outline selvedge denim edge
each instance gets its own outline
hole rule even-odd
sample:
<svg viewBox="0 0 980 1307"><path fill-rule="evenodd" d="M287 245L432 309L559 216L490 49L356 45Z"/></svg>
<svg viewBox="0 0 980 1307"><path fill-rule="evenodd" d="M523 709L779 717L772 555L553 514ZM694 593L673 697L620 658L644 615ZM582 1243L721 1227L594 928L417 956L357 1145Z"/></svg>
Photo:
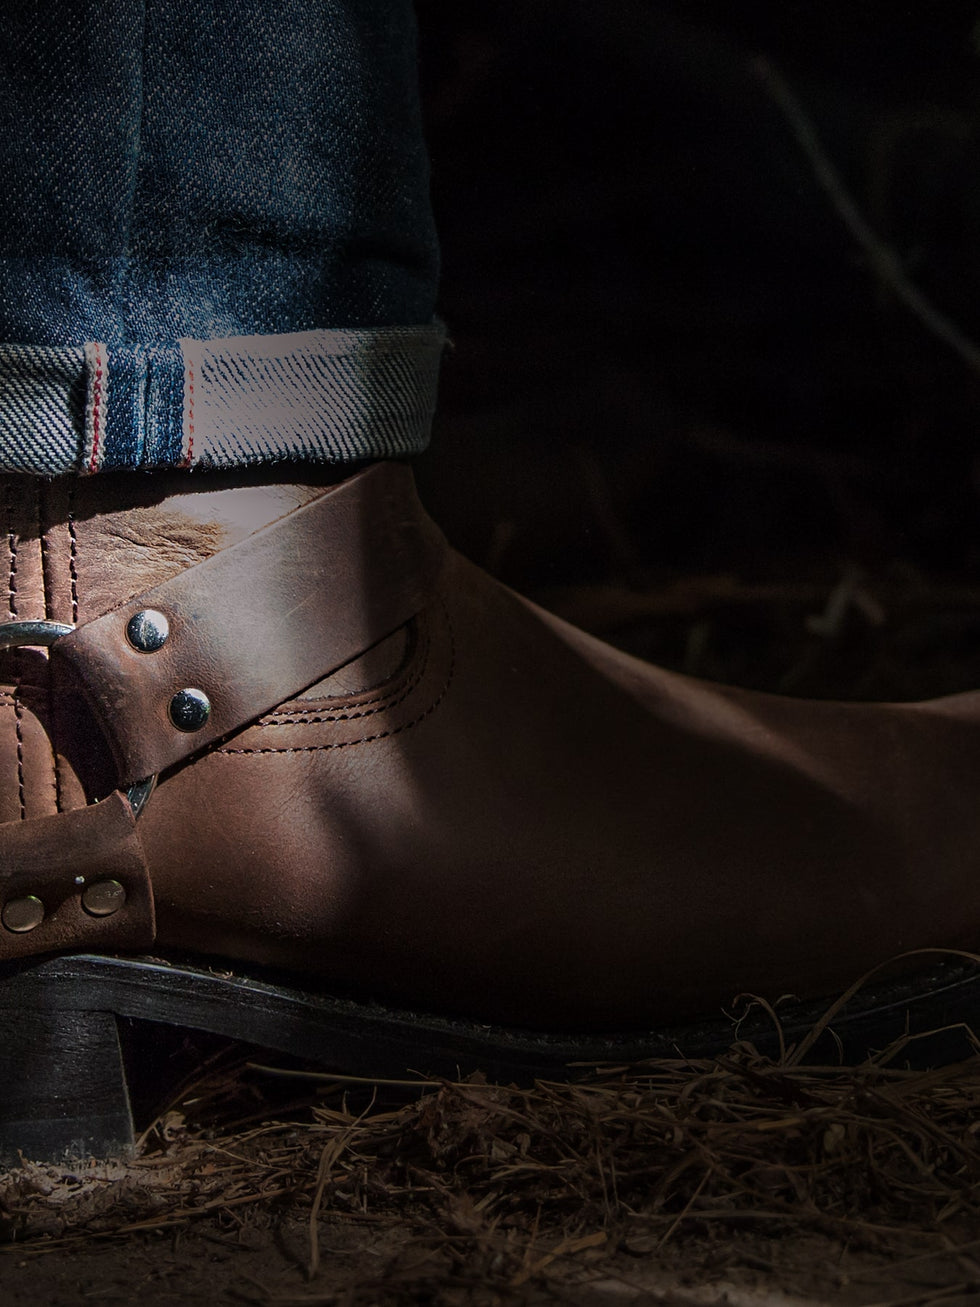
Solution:
<svg viewBox="0 0 980 1307"><path fill-rule="evenodd" d="M0 344L0 471L49 476L129 469L245 466L291 460L334 463L419 454L429 441L445 332L441 323L424 326L325 330L204 340L182 339L163 344L112 346L96 341L77 347Z"/></svg>

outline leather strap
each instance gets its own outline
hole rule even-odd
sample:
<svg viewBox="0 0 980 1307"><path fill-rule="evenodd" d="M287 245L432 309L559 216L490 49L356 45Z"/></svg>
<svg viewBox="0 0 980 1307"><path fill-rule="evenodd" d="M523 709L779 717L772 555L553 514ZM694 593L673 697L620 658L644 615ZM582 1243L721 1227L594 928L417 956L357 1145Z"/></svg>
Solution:
<svg viewBox="0 0 980 1307"><path fill-rule="evenodd" d="M150 948L156 935L153 895L131 807L123 794L117 791L95 805L47 817L0 825L0 896L5 926L0 931L0 959L9 960L64 948L105 950ZM93 906L105 905L106 883L115 881L113 910L103 916L86 909L86 895ZM21 930L7 928L7 921L15 924L34 908L43 914L38 924Z"/></svg>
<svg viewBox="0 0 980 1307"><path fill-rule="evenodd" d="M430 597L445 555L445 541L419 505L409 467L383 462L346 481L277 522L59 639L52 647L52 658L63 658L84 687L113 750L122 787L167 768L241 728L354 659L416 615ZM158 610L168 619L169 637L157 652L139 652L125 634L130 619L144 608ZM179 730L168 715L173 695L186 687L202 691L211 703L210 717L197 731Z"/></svg>

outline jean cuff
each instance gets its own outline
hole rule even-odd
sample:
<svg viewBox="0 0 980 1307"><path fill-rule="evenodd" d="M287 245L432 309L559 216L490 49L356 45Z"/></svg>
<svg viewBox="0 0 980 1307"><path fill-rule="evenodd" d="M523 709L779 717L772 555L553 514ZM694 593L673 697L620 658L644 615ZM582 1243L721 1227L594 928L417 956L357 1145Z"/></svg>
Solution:
<svg viewBox="0 0 980 1307"><path fill-rule="evenodd" d="M117 469L230 468L284 461L339 463L416 454L427 447L446 332L439 323L426 326L330 330L119 346L94 341L77 348L0 344L0 471L41 475L86 474Z"/></svg>

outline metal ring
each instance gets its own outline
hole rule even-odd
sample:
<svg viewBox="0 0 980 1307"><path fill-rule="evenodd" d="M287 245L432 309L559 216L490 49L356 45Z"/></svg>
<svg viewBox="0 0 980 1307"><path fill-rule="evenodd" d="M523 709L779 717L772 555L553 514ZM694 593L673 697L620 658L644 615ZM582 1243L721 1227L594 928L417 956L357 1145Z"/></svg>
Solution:
<svg viewBox="0 0 980 1307"><path fill-rule="evenodd" d="M50 647L60 638L76 629L72 625L50 621L41 620L0 623L0 651L22 647ZM135 819L140 815L156 784L156 774L136 782L127 789L126 793Z"/></svg>
<svg viewBox="0 0 980 1307"><path fill-rule="evenodd" d="M0 650L25 646L38 647L46 647L52 645L58 638L75 630L72 625L47 621L19 621L0 624Z"/></svg>

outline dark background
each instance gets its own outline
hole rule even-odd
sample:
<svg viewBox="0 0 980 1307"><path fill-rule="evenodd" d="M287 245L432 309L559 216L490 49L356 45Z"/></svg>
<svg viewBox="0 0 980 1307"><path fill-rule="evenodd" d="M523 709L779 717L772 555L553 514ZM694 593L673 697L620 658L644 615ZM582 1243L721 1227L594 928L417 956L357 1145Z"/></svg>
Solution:
<svg viewBox="0 0 980 1307"><path fill-rule="evenodd" d="M917 286L972 340L980 336L980 5L786 2L611 3L517 0L471 7L419 0L424 101L444 264L441 304L456 348L445 362L441 418L420 474L426 499L457 545L504 580L634 652L700 675L804 695L905 699L980 686L980 377L885 287L842 223L753 61L764 54L793 90L862 213Z"/></svg>

